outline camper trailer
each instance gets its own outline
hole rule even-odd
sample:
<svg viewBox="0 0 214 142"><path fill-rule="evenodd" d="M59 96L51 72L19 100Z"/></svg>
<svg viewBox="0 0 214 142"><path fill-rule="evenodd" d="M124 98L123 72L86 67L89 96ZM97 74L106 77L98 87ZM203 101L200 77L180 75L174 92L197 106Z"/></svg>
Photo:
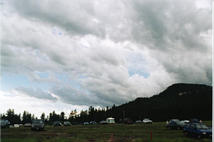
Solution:
<svg viewBox="0 0 214 142"><path fill-rule="evenodd" d="M109 124L114 124L115 122L115 118L110 117L106 119L106 122Z"/></svg>

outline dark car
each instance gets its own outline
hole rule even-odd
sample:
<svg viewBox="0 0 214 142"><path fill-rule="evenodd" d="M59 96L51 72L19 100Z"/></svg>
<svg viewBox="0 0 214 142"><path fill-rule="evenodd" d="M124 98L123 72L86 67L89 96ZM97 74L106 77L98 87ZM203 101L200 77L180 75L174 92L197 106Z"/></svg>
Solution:
<svg viewBox="0 0 214 142"><path fill-rule="evenodd" d="M32 121L31 129L34 130L44 130L44 125L45 127L43 120L39 119L35 120Z"/></svg>
<svg viewBox="0 0 214 142"><path fill-rule="evenodd" d="M82 123L78 122L73 122L70 124L74 125L78 125Z"/></svg>
<svg viewBox="0 0 214 142"><path fill-rule="evenodd" d="M2 120L4 119L0 120L0 124L1 128L9 128L10 122L11 121L6 120Z"/></svg>
<svg viewBox="0 0 214 142"><path fill-rule="evenodd" d="M167 128L174 129L182 129L182 127L180 121L177 119L171 119L166 126Z"/></svg>
<svg viewBox="0 0 214 142"><path fill-rule="evenodd" d="M134 123L132 119L128 118L124 118L122 121L122 123L129 124L133 124Z"/></svg>
<svg viewBox="0 0 214 142"><path fill-rule="evenodd" d="M54 121L53 124L54 128L55 127L63 126L61 122L59 121Z"/></svg>
<svg viewBox="0 0 214 142"><path fill-rule="evenodd" d="M185 135L190 136L194 136L198 138L206 137L211 138L212 136L212 129L201 123L190 123L188 126L184 127L184 131L183 131Z"/></svg>
<svg viewBox="0 0 214 142"><path fill-rule="evenodd" d="M195 118L194 118L190 120L190 123L201 123L199 119Z"/></svg>

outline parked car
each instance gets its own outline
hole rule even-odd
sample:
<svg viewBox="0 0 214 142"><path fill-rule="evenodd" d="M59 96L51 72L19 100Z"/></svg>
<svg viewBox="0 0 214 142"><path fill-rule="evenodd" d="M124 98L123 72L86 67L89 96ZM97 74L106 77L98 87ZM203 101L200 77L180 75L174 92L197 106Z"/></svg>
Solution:
<svg viewBox="0 0 214 142"><path fill-rule="evenodd" d="M167 128L174 129L182 129L182 127L179 120L177 119L171 119L166 126Z"/></svg>
<svg viewBox="0 0 214 142"><path fill-rule="evenodd" d="M0 124L1 128L9 128L10 122L7 120L2 120L4 119L0 120Z"/></svg>
<svg viewBox="0 0 214 142"><path fill-rule="evenodd" d="M82 123L78 122L73 122L70 124L74 125L78 125Z"/></svg>
<svg viewBox="0 0 214 142"><path fill-rule="evenodd" d="M137 120L134 122L138 123L142 123L142 121L141 120Z"/></svg>
<svg viewBox="0 0 214 142"><path fill-rule="evenodd" d="M88 123L93 125L97 123L94 121L91 121Z"/></svg>
<svg viewBox="0 0 214 142"><path fill-rule="evenodd" d="M19 128L20 126L20 124L14 124L14 128Z"/></svg>
<svg viewBox="0 0 214 142"><path fill-rule="evenodd" d="M5 120L6 124L9 126L11 124L9 120Z"/></svg>
<svg viewBox="0 0 214 142"><path fill-rule="evenodd" d="M187 124L191 122L188 120L183 120L181 121Z"/></svg>
<svg viewBox="0 0 214 142"><path fill-rule="evenodd" d="M180 121L180 122L179 126L180 124L180 128L182 128L182 129L188 125L189 123L189 121L187 120L184 120Z"/></svg>
<svg viewBox="0 0 214 142"><path fill-rule="evenodd" d="M24 127L31 127L31 123L26 123L25 122Z"/></svg>
<svg viewBox="0 0 214 142"><path fill-rule="evenodd" d="M58 127L63 126L61 122L59 121L54 121L53 124L54 127Z"/></svg>
<svg viewBox="0 0 214 142"><path fill-rule="evenodd" d="M66 121L62 124L64 124L64 126L71 126L71 123L68 121Z"/></svg>
<svg viewBox="0 0 214 142"><path fill-rule="evenodd" d="M147 118L145 118L142 122L145 124L152 124L152 120L151 120Z"/></svg>
<svg viewBox="0 0 214 142"><path fill-rule="evenodd" d="M107 121L103 120L98 123L102 124L107 124Z"/></svg>
<svg viewBox="0 0 214 142"><path fill-rule="evenodd" d="M34 120L32 121L31 130L44 130L45 125L44 124L43 120L39 119Z"/></svg>
<svg viewBox="0 0 214 142"><path fill-rule="evenodd" d="M9 128L14 128L14 126L13 125L9 125Z"/></svg>
<svg viewBox="0 0 214 142"><path fill-rule="evenodd" d="M133 124L133 120L129 118L124 118L122 121L122 123L129 124Z"/></svg>
<svg viewBox="0 0 214 142"><path fill-rule="evenodd" d="M196 118L194 118L190 120L190 123L200 123L200 120Z"/></svg>
<svg viewBox="0 0 214 142"><path fill-rule="evenodd" d="M185 135L190 136L194 136L198 138L206 137L211 138L212 136L212 129L201 123L190 123L188 126L184 127L184 131L183 131Z"/></svg>
<svg viewBox="0 0 214 142"><path fill-rule="evenodd" d="M83 122L83 125L89 125L89 122Z"/></svg>

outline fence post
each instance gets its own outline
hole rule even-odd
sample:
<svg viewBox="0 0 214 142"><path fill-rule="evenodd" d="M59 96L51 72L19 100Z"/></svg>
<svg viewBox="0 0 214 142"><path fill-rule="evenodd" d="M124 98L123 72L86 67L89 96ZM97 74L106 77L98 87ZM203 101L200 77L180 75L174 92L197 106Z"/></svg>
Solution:
<svg viewBox="0 0 214 142"><path fill-rule="evenodd" d="M150 139L152 142L152 130L150 133Z"/></svg>

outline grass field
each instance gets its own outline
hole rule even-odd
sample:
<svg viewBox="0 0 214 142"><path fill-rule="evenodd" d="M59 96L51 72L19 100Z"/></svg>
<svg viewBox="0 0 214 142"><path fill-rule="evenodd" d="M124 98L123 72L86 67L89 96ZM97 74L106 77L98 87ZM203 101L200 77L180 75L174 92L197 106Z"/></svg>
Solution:
<svg viewBox="0 0 214 142"><path fill-rule="evenodd" d="M189 137L185 137L182 130L170 130L165 127L165 123L156 122L156 123L146 125L144 124L135 124L127 125L123 124L101 125L75 125L67 127L58 127L46 126L44 131L31 131L30 128L21 127L19 128L10 128L1 130L1 141L4 142L151 142L151 131L152 133L152 142L211 142L211 139L198 139ZM211 126L211 121L205 123L209 126Z"/></svg>

